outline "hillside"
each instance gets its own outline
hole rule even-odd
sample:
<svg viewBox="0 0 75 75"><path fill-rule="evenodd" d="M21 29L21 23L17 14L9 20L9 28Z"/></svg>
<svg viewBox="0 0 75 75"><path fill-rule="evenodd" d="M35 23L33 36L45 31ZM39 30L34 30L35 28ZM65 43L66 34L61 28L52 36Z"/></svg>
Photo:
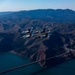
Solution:
<svg viewBox="0 0 75 75"><path fill-rule="evenodd" d="M55 10L51 9L39 9L41 10L36 10L24 11L14 12L0 13L0 51L10 51L12 50L16 52L20 55L26 57L26 56L28 57L32 60L43 60L50 57L60 54L67 52L70 49L74 50L75 48L75 11L74 11L67 9L64 10L60 9ZM22 31L27 29L31 27L32 27L36 30L37 28L42 29L47 26L48 26L52 33L53 34L49 37L51 38L39 38L33 37L35 38L31 37L33 38L23 39L22 36L23 38L22 34ZM45 62L41 63L39 64L45 65Z"/></svg>
<svg viewBox="0 0 75 75"><path fill-rule="evenodd" d="M67 9L64 10L60 9L55 10L51 9L45 9L47 10L43 9L39 9L41 10L34 10L26 11L12 12L3 13L3 16L1 12L0 15L1 13L0 20L0 32L5 32L3 31L9 32L7 31L11 32L18 31L24 29L26 28L24 27L29 27L33 26L34 27L39 27L37 26L42 27L48 25L49 26L53 26L53 27L59 24L65 24L63 23L68 24L66 23L70 24L75 23L75 18L74 20L75 16L75 11L74 11Z"/></svg>

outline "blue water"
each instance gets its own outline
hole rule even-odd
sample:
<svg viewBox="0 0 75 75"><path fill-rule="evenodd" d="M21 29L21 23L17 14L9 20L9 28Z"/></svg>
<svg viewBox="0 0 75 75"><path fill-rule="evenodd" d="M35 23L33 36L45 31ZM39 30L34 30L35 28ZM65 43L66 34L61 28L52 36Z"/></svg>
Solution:
<svg viewBox="0 0 75 75"><path fill-rule="evenodd" d="M10 53L0 53L0 72L11 68L25 64L30 63L30 62L27 58L23 58L14 54ZM36 72L42 69L43 68L38 65L39 64L34 64L34 65L27 66L27 67L15 70L8 73L2 74L3 75L29 75L33 73L34 72Z"/></svg>
<svg viewBox="0 0 75 75"><path fill-rule="evenodd" d="M55 67L56 68L51 68L41 72L35 75L75 75L75 59L74 59L72 60L71 60L62 64Z"/></svg>
<svg viewBox="0 0 75 75"><path fill-rule="evenodd" d="M71 61L66 62L53 68L47 69L48 70L43 70L44 68L39 66L38 64L31 65L24 68L18 69L4 74L0 74L1 75L31 75L32 74L33 75L34 72L34 75L75 75L75 60L71 60ZM27 58L23 58L14 54L10 53L0 53L0 72L14 67L22 65L27 63L31 63L30 62ZM43 71L40 71L41 70Z"/></svg>

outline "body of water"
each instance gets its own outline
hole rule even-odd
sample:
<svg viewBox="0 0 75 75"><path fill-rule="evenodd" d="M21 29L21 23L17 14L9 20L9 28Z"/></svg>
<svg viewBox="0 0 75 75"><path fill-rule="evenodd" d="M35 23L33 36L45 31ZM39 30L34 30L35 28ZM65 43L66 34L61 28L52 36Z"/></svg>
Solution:
<svg viewBox="0 0 75 75"><path fill-rule="evenodd" d="M10 53L0 53L0 72L3 71L4 71L11 68L25 64L30 63L30 62L27 58L23 58L17 55ZM32 65L22 68L15 70L1 75L29 75L35 72L37 72L37 71L42 69L42 67L41 67L37 64L33 64L35 65Z"/></svg>
<svg viewBox="0 0 75 75"><path fill-rule="evenodd" d="M53 68L48 69L44 70L45 68L44 67L40 67L38 64L34 64L26 67L15 70L4 74L0 74L1 75L75 75L75 60L70 60L72 61L67 62ZM25 64L30 63L30 62L27 58L23 58L17 55L11 53L5 52L7 53L0 53L0 72L11 68Z"/></svg>

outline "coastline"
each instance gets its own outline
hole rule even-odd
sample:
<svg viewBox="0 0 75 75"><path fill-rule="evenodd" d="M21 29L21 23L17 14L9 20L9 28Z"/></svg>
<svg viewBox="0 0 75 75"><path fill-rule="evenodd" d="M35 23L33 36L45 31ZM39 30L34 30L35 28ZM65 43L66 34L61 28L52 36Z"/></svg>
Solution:
<svg viewBox="0 0 75 75"><path fill-rule="evenodd" d="M9 51L9 53L11 53L15 54L19 56L21 56L21 55L13 50Z"/></svg>

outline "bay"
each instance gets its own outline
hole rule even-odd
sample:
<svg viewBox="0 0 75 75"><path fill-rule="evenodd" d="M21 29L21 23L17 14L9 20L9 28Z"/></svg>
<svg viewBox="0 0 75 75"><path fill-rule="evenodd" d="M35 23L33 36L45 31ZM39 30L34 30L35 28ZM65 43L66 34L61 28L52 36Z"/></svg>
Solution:
<svg viewBox="0 0 75 75"><path fill-rule="evenodd" d="M72 60L71 60L67 62L64 63L52 68L46 69L43 67L39 66L39 64L35 64L22 68L12 71L7 73L1 74L0 75L75 75L75 59L74 59ZM31 61L27 58L23 58L15 54L10 53L6 52L4 52L2 53L1 51L0 56L0 72L3 71L4 71L11 68L16 67L21 65L30 63Z"/></svg>

